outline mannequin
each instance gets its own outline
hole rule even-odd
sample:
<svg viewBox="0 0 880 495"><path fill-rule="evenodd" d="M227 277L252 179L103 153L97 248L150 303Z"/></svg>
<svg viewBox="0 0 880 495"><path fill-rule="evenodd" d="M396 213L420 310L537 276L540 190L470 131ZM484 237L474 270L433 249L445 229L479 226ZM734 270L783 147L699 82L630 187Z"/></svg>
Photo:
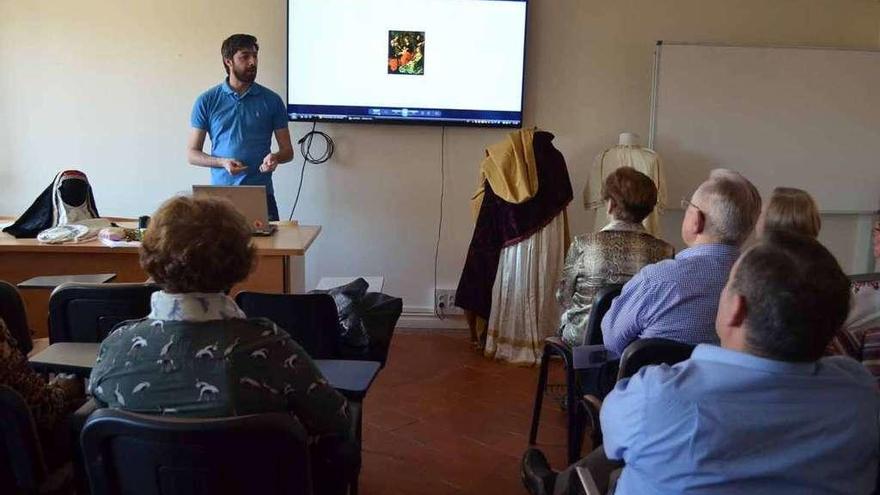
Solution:
<svg viewBox="0 0 880 495"><path fill-rule="evenodd" d="M639 146L639 136L634 133L624 132L619 135L619 146Z"/></svg>
<svg viewBox="0 0 880 495"><path fill-rule="evenodd" d="M584 208L595 212L593 230L599 230L610 222L602 200L601 189L605 179L608 175L618 168L628 166L649 176L657 184L658 194L658 203L656 208L643 222L646 229L656 237L660 237L659 215L666 204L666 187L661 160L658 154L652 150L641 146L639 135L629 132L624 132L619 135L618 145L605 150L595 158L590 174L583 192Z"/></svg>
<svg viewBox="0 0 880 495"><path fill-rule="evenodd" d="M51 228L71 224L75 224L101 217L96 207L91 187L85 174L76 170L67 170L58 173L53 181L24 213L18 218L14 224L2 230L18 238L36 238L41 231Z"/></svg>

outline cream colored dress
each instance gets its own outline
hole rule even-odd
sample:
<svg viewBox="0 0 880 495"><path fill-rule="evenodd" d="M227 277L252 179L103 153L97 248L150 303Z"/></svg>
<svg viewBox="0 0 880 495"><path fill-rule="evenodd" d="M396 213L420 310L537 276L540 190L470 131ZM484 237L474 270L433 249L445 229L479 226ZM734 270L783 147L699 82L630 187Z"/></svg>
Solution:
<svg viewBox="0 0 880 495"><path fill-rule="evenodd" d="M554 292L565 258L566 219L564 212L558 215L545 227L527 239L502 249L493 289L491 314L487 325L487 335L484 356L519 365L531 366L539 363L545 338L556 334L559 318L559 309L554 297Z"/></svg>
<svg viewBox="0 0 880 495"><path fill-rule="evenodd" d="M643 222L648 232L655 236L659 236L660 231L659 216L667 204L667 195L665 178L661 159L655 151L636 145L618 145L604 151L595 158L590 175L583 192L584 209L595 211L594 227L608 224L612 220L607 214L601 192L605 178L620 167L631 167L651 178L654 182L658 191L658 202L654 210Z"/></svg>

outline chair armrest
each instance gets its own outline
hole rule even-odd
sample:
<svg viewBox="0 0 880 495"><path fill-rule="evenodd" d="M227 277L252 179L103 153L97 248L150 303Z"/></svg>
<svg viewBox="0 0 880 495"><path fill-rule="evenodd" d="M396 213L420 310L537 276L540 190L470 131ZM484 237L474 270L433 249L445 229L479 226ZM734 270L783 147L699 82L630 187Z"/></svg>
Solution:
<svg viewBox="0 0 880 495"><path fill-rule="evenodd" d="M576 370L582 370L595 368L599 368L607 363L619 360L619 356L615 352L608 350L604 345L583 345L572 347L572 356L573 368Z"/></svg>
<svg viewBox="0 0 880 495"><path fill-rule="evenodd" d="M600 445L575 465L575 472L578 476L578 481L580 481L585 492L588 494L596 493L601 494L608 493L610 488L615 485L618 478L624 465L623 461L608 459L604 451L604 448Z"/></svg>
<svg viewBox="0 0 880 495"><path fill-rule="evenodd" d="M600 491L589 469L584 467L575 467L575 471L578 476L583 492L587 495L604 495L604 493Z"/></svg>
<svg viewBox="0 0 880 495"><path fill-rule="evenodd" d="M579 404L583 411L585 416L585 420L589 421L590 427L589 435L593 446L597 446L602 444L602 435L600 417L602 402L598 397L589 394L584 396L579 400Z"/></svg>
<svg viewBox="0 0 880 495"><path fill-rule="evenodd" d="M363 409L362 402L349 399L348 401L349 407L349 413L352 421L351 422L350 438L353 438L360 446L362 431L362 420L363 422L362 413Z"/></svg>
<svg viewBox="0 0 880 495"><path fill-rule="evenodd" d="M94 398L89 398L86 402L75 411L73 413L71 417L71 428L77 436L77 445L78 443L78 436L88 418L93 412L101 407Z"/></svg>
<svg viewBox="0 0 880 495"><path fill-rule="evenodd" d="M86 471L80 440L82 431L87 420L92 413L102 407L94 398L90 398L70 416L70 428L72 452L72 460L74 475L74 479L77 493L84 494L90 493L90 488Z"/></svg>

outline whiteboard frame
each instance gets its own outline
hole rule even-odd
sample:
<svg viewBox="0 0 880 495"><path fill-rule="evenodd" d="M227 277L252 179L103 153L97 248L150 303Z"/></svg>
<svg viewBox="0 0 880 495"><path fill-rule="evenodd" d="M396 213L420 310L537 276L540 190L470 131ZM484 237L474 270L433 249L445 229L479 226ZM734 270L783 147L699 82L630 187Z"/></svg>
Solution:
<svg viewBox="0 0 880 495"><path fill-rule="evenodd" d="M880 49L870 48L830 47L794 45L761 45L703 42L686 42L657 40L655 49L650 102L650 114L648 144L648 148L654 149L659 98L660 75L662 54L663 45L746 48L793 49L876 53L880 53ZM820 211L824 215L873 215L880 214L880 209L872 210L840 210Z"/></svg>

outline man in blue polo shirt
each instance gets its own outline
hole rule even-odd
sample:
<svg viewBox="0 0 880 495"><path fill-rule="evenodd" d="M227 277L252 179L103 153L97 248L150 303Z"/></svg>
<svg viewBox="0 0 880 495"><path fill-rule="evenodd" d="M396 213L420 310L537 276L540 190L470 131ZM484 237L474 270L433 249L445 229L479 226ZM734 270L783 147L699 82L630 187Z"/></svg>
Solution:
<svg viewBox="0 0 880 495"><path fill-rule="evenodd" d="M188 162L193 165L211 168L211 184L216 185L262 185L266 187L269 220L278 220L279 216L271 175L278 165L292 160L293 155L285 103L278 94L254 82L256 78L259 46L255 37L247 34L235 34L225 40L221 48L222 60L228 76L225 81L201 94L193 106L191 117L192 129L188 144ZM202 152L206 134L210 136L212 144L211 155ZM271 140L273 133L280 149L271 153Z"/></svg>

